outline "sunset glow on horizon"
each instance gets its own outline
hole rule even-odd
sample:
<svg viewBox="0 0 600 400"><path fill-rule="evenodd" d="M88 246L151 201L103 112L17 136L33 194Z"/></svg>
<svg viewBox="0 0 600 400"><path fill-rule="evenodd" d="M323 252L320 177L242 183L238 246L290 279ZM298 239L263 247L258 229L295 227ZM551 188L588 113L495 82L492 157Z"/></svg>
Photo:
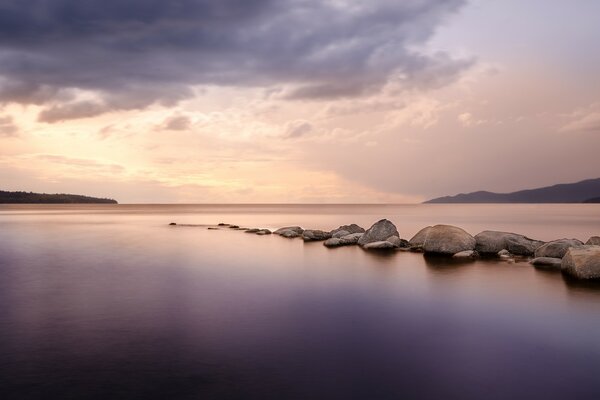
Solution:
<svg viewBox="0 0 600 400"><path fill-rule="evenodd" d="M600 52L598 48L600 2L520 1L493 2L450 0L378 0L369 2L300 0L150 1L79 1L59 0L22 8L17 1L0 1L0 189L113 197L123 203L411 203L442 195L479 190L508 191L600 177Z"/></svg>

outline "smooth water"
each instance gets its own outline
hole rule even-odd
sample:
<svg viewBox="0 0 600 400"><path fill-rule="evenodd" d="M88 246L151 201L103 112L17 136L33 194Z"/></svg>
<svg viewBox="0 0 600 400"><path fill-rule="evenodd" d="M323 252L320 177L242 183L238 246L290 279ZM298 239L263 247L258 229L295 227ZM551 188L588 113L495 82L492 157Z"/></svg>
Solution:
<svg viewBox="0 0 600 400"><path fill-rule="evenodd" d="M73 206L0 206L0 399L534 399L600 399L600 284L578 283L564 278L560 273L536 270L527 263L510 264L489 260L461 263L410 253L370 253L355 247L328 249L320 244L269 236L258 236L228 229L207 230L205 224L227 223L270 228L297 224L309 228L330 229L349 222L367 226L384 216L395 222L402 237L409 238L424 226L439 223L455 224L474 234L486 229L515 231L543 241L570 236L584 240L600 233L600 205L582 205L243 206L135 206L131 205ZM171 221L198 226L167 226Z"/></svg>

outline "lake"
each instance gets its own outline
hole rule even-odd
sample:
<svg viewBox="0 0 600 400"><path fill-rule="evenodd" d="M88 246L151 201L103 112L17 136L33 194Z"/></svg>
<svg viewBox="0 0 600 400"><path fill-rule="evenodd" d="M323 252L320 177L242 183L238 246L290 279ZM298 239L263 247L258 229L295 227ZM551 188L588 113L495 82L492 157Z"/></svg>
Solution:
<svg viewBox="0 0 600 400"><path fill-rule="evenodd" d="M537 270L524 261L511 264L494 260L459 262L404 252L390 253L366 252L355 246L327 249L320 243L304 243L298 239L254 235L228 229L207 230L207 225L225 222L250 227L277 228L288 225L329 230L351 222L367 228L381 218L391 219L406 240L426 225L445 223L460 226L473 235L485 229L512 231L543 240L574 237L584 241L600 232L600 205L429 205L3 205L0 212L0 399L492 399L600 399L600 284L575 282L556 272ZM171 222L195 226L167 226Z"/></svg>

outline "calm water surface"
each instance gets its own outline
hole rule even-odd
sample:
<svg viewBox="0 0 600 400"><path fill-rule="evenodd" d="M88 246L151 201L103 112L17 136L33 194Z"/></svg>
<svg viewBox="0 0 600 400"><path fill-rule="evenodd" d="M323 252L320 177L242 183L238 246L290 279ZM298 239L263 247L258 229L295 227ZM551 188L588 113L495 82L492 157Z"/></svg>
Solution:
<svg viewBox="0 0 600 400"><path fill-rule="evenodd" d="M321 244L270 236L263 237L230 230L208 231L205 225L228 222L246 226L276 228L287 224L327 230L353 221L366 227L384 216L395 222L402 237L409 238L421 228L434 223L453 223L474 234L484 229L512 230L544 241L569 236L585 240L592 235L600 235L600 205L428 205L406 206L0 206L0 398L5 399L552 399L600 399L600 285L568 281L560 273L539 271L524 263L509 264L486 260L460 264L410 253L377 254L354 247L327 249ZM170 221L198 226L168 227Z"/></svg>

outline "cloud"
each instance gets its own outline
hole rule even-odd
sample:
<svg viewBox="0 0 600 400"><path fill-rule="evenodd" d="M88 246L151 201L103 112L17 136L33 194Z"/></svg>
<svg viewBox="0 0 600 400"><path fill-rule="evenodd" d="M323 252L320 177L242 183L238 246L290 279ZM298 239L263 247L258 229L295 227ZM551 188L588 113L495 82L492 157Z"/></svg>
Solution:
<svg viewBox="0 0 600 400"><path fill-rule="evenodd" d="M558 130L561 132L568 132L591 133L600 132L600 103L595 103L586 108L578 110L568 115L569 121Z"/></svg>
<svg viewBox="0 0 600 400"><path fill-rule="evenodd" d="M168 118L164 121L162 125L162 129L174 131L182 131L190 129L192 125L192 121L188 116L180 115L175 115Z"/></svg>
<svg viewBox="0 0 600 400"><path fill-rule="evenodd" d="M14 122L12 117L8 116L3 116L5 117L0 117L0 137L13 137L17 136L18 132L18 128Z"/></svg>
<svg viewBox="0 0 600 400"><path fill-rule="evenodd" d="M22 156L22 157L60 165L70 168L96 173L119 174L125 172L126 168L122 165L115 163L102 161L94 159L80 158L76 158L62 155L52 154L33 154Z"/></svg>
<svg viewBox="0 0 600 400"><path fill-rule="evenodd" d="M306 121L299 120L297 121L291 122L287 124L285 135L286 138L298 138L303 136L313 131L313 127L310 123Z"/></svg>
<svg viewBox="0 0 600 400"><path fill-rule="evenodd" d="M144 108L155 103L170 105L193 95L192 88L203 85L268 87L285 86L285 97L293 99L313 99L357 96L379 90L388 80L395 80L406 88L437 86L452 79L469 64L443 53L427 55L415 50L426 42L447 16L461 8L465 0L375 0L367 2L352 2L336 0L179 0L174 2L155 0L52 0L30 0L26 7L21 0L2 0L0 19L0 102L16 102L28 104L44 104L48 107L39 115L42 122L56 122L68 119L91 117L108 111ZM68 98L68 92L73 89L95 93L97 101L81 101Z"/></svg>

